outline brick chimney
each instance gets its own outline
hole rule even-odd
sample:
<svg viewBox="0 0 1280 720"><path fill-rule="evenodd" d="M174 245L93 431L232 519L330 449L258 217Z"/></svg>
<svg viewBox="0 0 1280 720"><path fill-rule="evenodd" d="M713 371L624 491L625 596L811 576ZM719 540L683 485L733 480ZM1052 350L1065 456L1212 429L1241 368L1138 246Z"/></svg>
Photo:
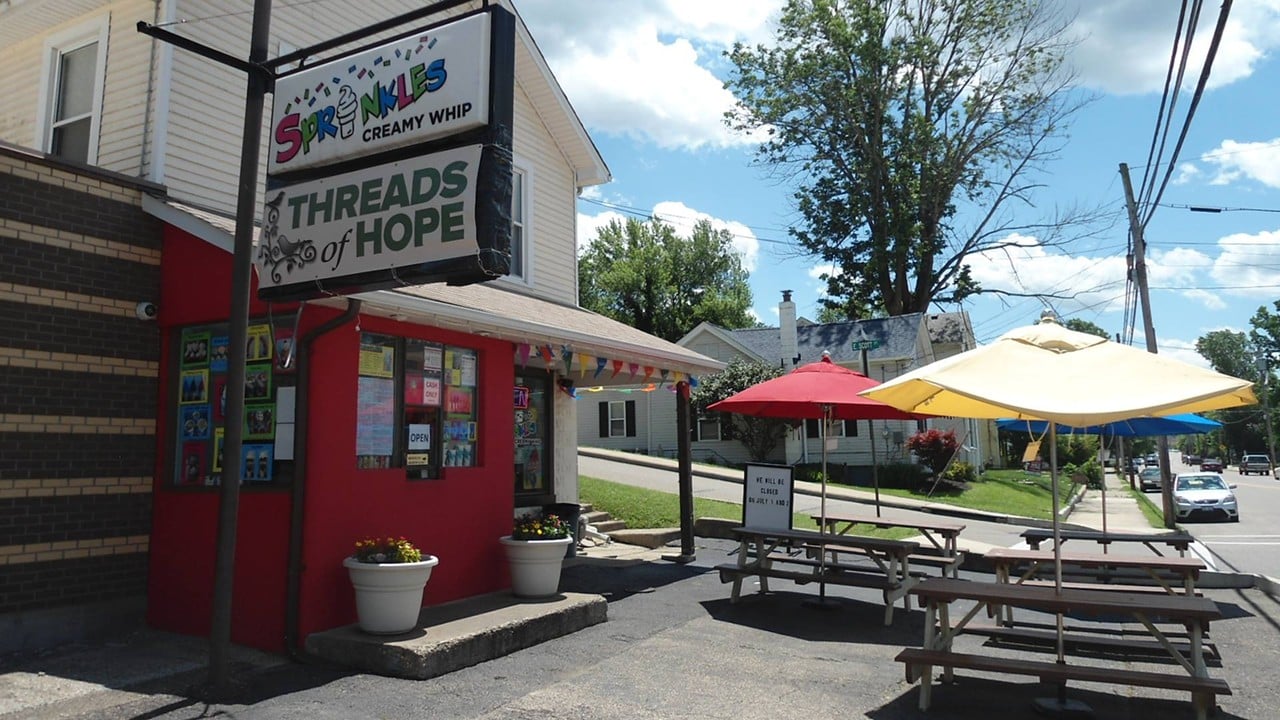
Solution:
<svg viewBox="0 0 1280 720"><path fill-rule="evenodd" d="M780 336L781 344L781 366L788 371L797 361L798 352L797 339L796 307L791 298L791 290L782 290L782 300L779 305Z"/></svg>

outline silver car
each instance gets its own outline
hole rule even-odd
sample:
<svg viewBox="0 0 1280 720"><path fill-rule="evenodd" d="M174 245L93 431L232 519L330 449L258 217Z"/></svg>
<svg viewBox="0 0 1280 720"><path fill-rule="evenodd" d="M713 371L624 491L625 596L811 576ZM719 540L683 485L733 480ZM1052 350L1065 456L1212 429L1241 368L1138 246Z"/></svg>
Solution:
<svg viewBox="0 0 1280 720"><path fill-rule="evenodd" d="M1140 488L1143 492L1152 491L1159 491L1161 488L1161 471L1159 467L1145 467L1139 475Z"/></svg>
<svg viewBox="0 0 1280 720"><path fill-rule="evenodd" d="M1211 517L1224 518L1233 522L1239 522L1238 500L1232 491L1237 485L1229 485L1216 473L1199 472L1179 474L1174 481L1173 498L1177 520L1185 520L1194 517Z"/></svg>

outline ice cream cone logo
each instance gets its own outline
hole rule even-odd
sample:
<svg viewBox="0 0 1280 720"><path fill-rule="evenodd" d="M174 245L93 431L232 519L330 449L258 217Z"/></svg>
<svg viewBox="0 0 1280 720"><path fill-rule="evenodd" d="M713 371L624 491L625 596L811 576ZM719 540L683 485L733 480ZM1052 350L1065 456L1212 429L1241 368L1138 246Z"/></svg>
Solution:
<svg viewBox="0 0 1280 720"><path fill-rule="evenodd" d="M339 126L339 133L343 139L349 139L354 135L358 101L357 96L350 86L344 85L340 88L340 93L336 108L336 116Z"/></svg>

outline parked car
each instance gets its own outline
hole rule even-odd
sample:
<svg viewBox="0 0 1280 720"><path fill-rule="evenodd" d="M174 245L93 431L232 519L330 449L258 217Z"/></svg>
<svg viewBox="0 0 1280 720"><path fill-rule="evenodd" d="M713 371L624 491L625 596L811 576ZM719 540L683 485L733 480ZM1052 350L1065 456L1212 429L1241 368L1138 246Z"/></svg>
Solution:
<svg viewBox="0 0 1280 720"><path fill-rule="evenodd" d="M1242 457L1239 466L1239 472L1243 475L1248 475L1252 473L1256 473L1262 475L1270 474L1272 470L1271 462L1268 456L1260 454L1247 454Z"/></svg>
<svg viewBox="0 0 1280 720"><path fill-rule="evenodd" d="M1221 460L1217 458L1203 458L1200 462L1200 470L1203 472L1216 472L1220 473L1223 469L1223 465Z"/></svg>
<svg viewBox="0 0 1280 720"><path fill-rule="evenodd" d="M1201 457L1196 454L1189 454L1184 458L1184 463L1188 465L1197 466L1201 463Z"/></svg>
<svg viewBox="0 0 1280 720"><path fill-rule="evenodd" d="M1161 488L1161 472L1159 467L1147 467L1142 470L1139 476L1140 489L1144 492L1151 491L1159 491Z"/></svg>
<svg viewBox="0 0 1280 720"><path fill-rule="evenodd" d="M1182 520L1203 516L1224 518L1233 522L1239 522L1239 514L1237 498L1232 491L1237 485L1229 485L1216 473L1200 472L1181 474L1174 481L1173 496L1176 519Z"/></svg>

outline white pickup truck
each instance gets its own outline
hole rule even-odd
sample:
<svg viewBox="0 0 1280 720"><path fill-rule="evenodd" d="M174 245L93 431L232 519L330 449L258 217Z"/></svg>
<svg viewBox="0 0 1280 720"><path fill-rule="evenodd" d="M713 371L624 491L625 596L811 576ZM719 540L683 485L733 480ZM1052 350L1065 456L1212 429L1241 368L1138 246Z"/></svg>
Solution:
<svg viewBox="0 0 1280 720"><path fill-rule="evenodd" d="M1242 458L1239 464L1239 471L1241 475L1248 475L1252 473L1256 473L1262 475L1267 475L1271 474L1272 470L1270 459L1266 455L1258 454L1246 454Z"/></svg>

